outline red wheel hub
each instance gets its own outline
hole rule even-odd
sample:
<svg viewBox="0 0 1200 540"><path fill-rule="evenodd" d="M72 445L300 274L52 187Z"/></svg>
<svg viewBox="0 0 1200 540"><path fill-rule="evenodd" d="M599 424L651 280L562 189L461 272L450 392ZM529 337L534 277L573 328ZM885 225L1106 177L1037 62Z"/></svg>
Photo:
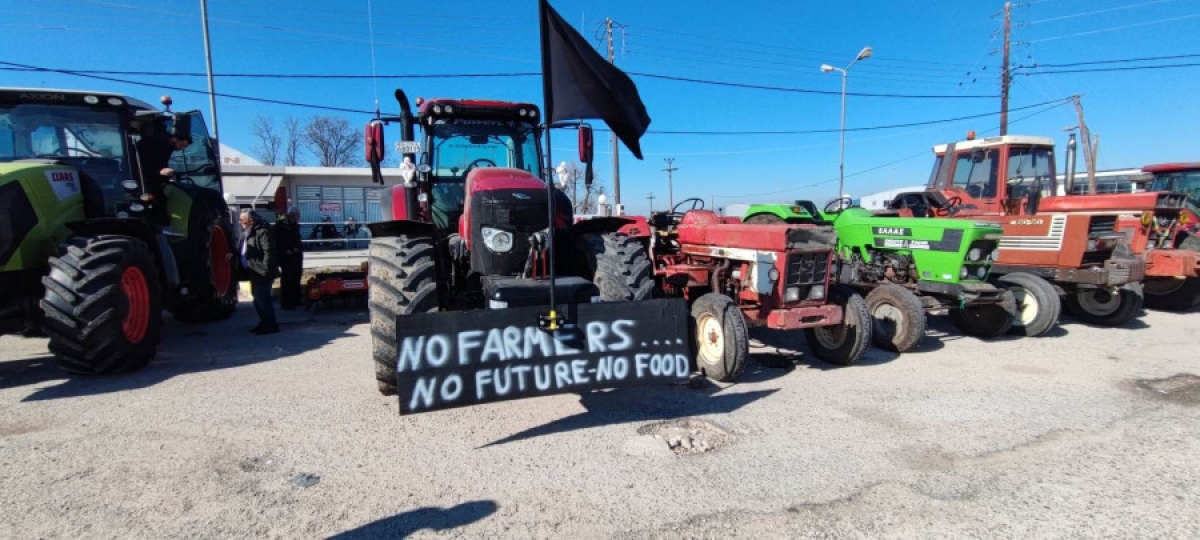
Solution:
<svg viewBox="0 0 1200 540"><path fill-rule="evenodd" d="M150 315L150 293L143 273L139 268L132 266L125 269L121 279L121 287L126 297L128 306L127 312L122 324L122 330L127 341L135 344L140 342L145 336L149 325Z"/></svg>
<svg viewBox="0 0 1200 540"><path fill-rule="evenodd" d="M229 246L224 230L219 226L213 226L210 241L210 265L212 272L212 278L214 286L218 295L223 296L228 292L232 281L232 268L229 256L230 251Z"/></svg>

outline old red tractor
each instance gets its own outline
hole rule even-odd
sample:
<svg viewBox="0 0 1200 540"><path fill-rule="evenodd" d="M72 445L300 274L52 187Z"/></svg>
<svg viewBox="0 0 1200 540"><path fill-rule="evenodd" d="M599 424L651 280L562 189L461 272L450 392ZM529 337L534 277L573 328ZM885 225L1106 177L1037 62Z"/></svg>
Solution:
<svg viewBox="0 0 1200 540"><path fill-rule="evenodd" d="M655 267L654 276L660 296L687 298L690 303L695 335L697 368L708 377L722 381L735 379L744 369L749 353L747 326L758 326L776 330L804 330L808 345L821 360L841 365L855 364L866 352L871 344L872 320L864 299L851 289L832 285L836 236L832 227L812 225L744 225L738 217L723 217L703 208L703 199L687 199L668 212L657 213L651 217L651 249Z"/></svg>
<svg viewBox="0 0 1200 540"><path fill-rule="evenodd" d="M650 261L640 243L617 231L628 223L622 219L598 218L574 224L570 203L560 190L548 189L541 138L546 129L536 104L458 99L417 100L418 110L414 116L403 91L394 93L402 111L398 117L380 119L367 126L367 158L381 184L380 165L384 157L383 122L399 122L402 182L385 190L382 199L383 221L369 224L372 235L369 251L369 304L375 371L380 393L397 393L398 324L414 314L440 312L447 327L490 316L501 326L507 324L505 309L550 305L548 325L555 327L556 307L614 301L639 301L651 298L654 283ZM590 129L579 127L580 161L590 162L592 141ZM629 320L656 315L629 308ZM662 339L684 343L687 335L661 335ZM514 347L506 330L504 348ZM416 125L420 126L421 138L413 137ZM462 319L456 312L475 312Z"/></svg>
<svg viewBox="0 0 1200 540"><path fill-rule="evenodd" d="M1145 209L1139 212L1134 207L1122 213L1118 222L1118 230L1131 231L1134 241L1133 249L1136 253L1144 254L1148 264L1146 280L1144 284L1147 306L1157 309L1183 310L1200 305L1200 163L1168 163L1148 165L1142 169L1154 176L1149 190L1158 194L1146 198L1173 200L1170 196L1163 197L1162 193L1173 193L1185 197L1183 208Z"/></svg>
<svg viewBox="0 0 1200 540"><path fill-rule="evenodd" d="M1091 209L1092 200L1084 196L1054 196L1055 164L1052 140L1044 137L1000 136L935 146L936 160L927 191L898 194L891 207L907 215L944 217L995 222L1003 226L1004 232L991 273L1017 296L1018 310L1012 332L1025 335L1043 335L1055 325L1061 308L1060 295L1064 297L1067 309L1086 322L1105 325L1121 325L1138 316L1143 302L1142 281L1148 265L1130 252L1125 236L1116 230L1117 213ZM1115 203L1127 195L1113 195Z"/></svg>

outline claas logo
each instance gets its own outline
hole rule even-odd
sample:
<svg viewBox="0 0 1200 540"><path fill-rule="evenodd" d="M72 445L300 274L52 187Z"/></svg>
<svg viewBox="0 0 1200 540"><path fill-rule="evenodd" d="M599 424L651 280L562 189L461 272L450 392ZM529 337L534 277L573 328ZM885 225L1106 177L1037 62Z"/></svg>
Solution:
<svg viewBox="0 0 1200 540"><path fill-rule="evenodd" d="M57 172L51 172L50 175L51 181L56 182L75 182L75 176L73 172L67 171L59 171Z"/></svg>

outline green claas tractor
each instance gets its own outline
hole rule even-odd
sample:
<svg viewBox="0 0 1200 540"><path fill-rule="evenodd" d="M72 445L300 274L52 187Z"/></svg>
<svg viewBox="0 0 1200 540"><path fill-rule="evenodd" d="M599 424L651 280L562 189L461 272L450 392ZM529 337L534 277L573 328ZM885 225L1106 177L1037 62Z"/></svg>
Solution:
<svg viewBox="0 0 1200 540"><path fill-rule="evenodd" d="M849 207L848 201L842 200L820 212L811 201L796 201L793 205L755 204L747 209L745 222L749 224L794 223L832 224L837 234L837 250L840 266L838 281L862 291L874 321L873 339L877 346L902 353L915 348L924 336L927 311L947 310L957 327L968 335L987 338L1002 334L1009 330L1016 307L1012 293L988 283L988 275L1002 231L998 225L965 221L947 222L875 215L860 207Z"/></svg>
<svg viewBox="0 0 1200 540"><path fill-rule="evenodd" d="M138 369L153 359L160 339L161 313L164 308L186 323L224 319L234 311L237 299L235 239L231 216L222 194L216 149L198 112L170 112L170 98L164 97L165 112L141 101L112 93L30 89L0 89L0 333L47 334L51 351L63 367L76 373L113 373Z"/></svg>

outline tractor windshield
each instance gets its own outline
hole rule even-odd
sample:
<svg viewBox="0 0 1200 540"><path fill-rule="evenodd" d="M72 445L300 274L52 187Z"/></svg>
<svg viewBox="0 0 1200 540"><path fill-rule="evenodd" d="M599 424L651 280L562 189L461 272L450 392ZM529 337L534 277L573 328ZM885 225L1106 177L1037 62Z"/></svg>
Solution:
<svg viewBox="0 0 1200 540"><path fill-rule="evenodd" d="M469 119L471 120L450 120L435 124L429 129L431 138L430 147L434 199L444 206L462 209L464 202L464 186L467 173L472 169L480 167L508 167L522 169L538 176L538 140L533 126L511 122Z"/></svg>
<svg viewBox="0 0 1200 540"><path fill-rule="evenodd" d="M1049 148L1026 147L1012 147L1009 152L1007 167L1007 197L1011 199L1020 198L1038 191L1043 197L1052 194L1053 162L1052 152Z"/></svg>
<svg viewBox="0 0 1200 540"><path fill-rule="evenodd" d="M1200 213L1200 170L1192 170L1188 171L1162 172L1156 173L1150 191L1169 191L1183 193L1188 196L1187 206L1193 211Z"/></svg>

